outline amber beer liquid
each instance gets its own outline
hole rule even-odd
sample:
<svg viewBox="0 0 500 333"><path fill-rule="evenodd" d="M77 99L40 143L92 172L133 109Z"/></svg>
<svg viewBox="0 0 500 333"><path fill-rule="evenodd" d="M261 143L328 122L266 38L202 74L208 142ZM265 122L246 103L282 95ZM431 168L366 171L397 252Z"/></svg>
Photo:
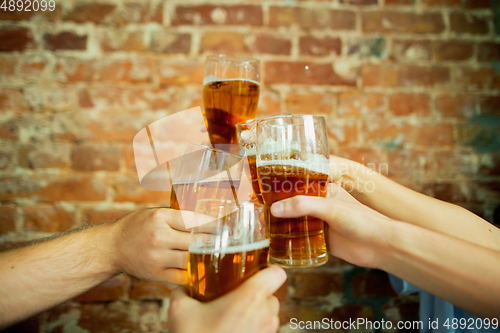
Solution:
<svg viewBox="0 0 500 333"><path fill-rule="evenodd" d="M193 183L189 183L181 182L172 184L170 203L170 208L178 210L182 210L195 211L196 205L198 200L207 199L211 199L232 200L235 192L239 187L240 180L225 180L214 180L200 181Z"/></svg>
<svg viewBox="0 0 500 333"><path fill-rule="evenodd" d="M310 216L306 216L298 218L277 218L271 215L270 220L270 260L284 266L301 266L302 261L306 267L312 258L316 266L324 263L328 260L324 232L324 221ZM327 192L328 175L320 172L315 172L302 167L288 165L275 164L258 167L258 172L264 202L269 207L275 202L298 195L318 196L325 197Z"/></svg>
<svg viewBox="0 0 500 333"><path fill-rule="evenodd" d="M264 203L260 188L258 179L257 175L256 156L257 155L249 155L251 156L247 156L249 164L250 173L252 180L252 187L255 194L259 202L259 203L263 204Z"/></svg>
<svg viewBox="0 0 500 333"><path fill-rule="evenodd" d="M204 302L210 301L233 290L254 274L268 265L269 245L269 240L266 239L250 244L230 246L221 250L207 249L201 248L189 249L188 273L191 297Z"/></svg>
<svg viewBox="0 0 500 333"><path fill-rule="evenodd" d="M203 91L205 124L208 130L210 140L212 144L238 144L236 129L235 125L240 122L254 118L257 110L260 88L259 83L255 81L246 79L220 79L213 76L205 77Z"/></svg>

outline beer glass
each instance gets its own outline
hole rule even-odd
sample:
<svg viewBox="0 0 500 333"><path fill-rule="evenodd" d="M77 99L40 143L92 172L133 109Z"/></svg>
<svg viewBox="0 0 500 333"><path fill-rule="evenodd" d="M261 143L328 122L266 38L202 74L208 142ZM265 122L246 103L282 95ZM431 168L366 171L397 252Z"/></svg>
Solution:
<svg viewBox="0 0 500 333"><path fill-rule="evenodd" d="M253 191L258 202L263 204L262 194L261 196L258 180L257 178L256 155L256 137L257 123L258 119L254 119L236 124L237 133L239 145L244 149L248 161L252 184Z"/></svg>
<svg viewBox="0 0 500 333"><path fill-rule="evenodd" d="M217 148L221 144L238 144L235 125L240 122L254 118L257 110L260 88L260 64L258 59L232 58L221 55L207 57L205 67L205 75L203 84L204 116L206 126L208 130L210 140L213 146Z"/></svg>
<svg viewBox="0 0 500 333"><path fill-rule="evenodd" d="M188 273L189 279L190 296L203 302L210 301L233 290L251 276L268 265L268 258L269 244L267 224L264 218L263 205L247 202L239 204L234 201L206 199L198 201L195 218L202 218L211 217L214 221L197 226L192 229L192 241L189 248Z"/></svg>
<svg viewBox="0 0 500 333"><path fill-rule="evenodd" d="M257 151L256 160L258 179L264 204L269 207L275 202L298 195L316 196L325 197L327 193L327 186L329 171L329 153L326 128L324 117L308 115L286 115L261 119L257 124ZM310 267L323 265L328 261L324 231L324 221L310 216L305 216L297 218L277 218L270 216L270 261L286 267Z"/></svg>
<svg viewBox="0 0 500 333"><path fill-rule="evenodd" d="M197 201L201 199L214 199L237 200L237 193L240 183L242 172L242 163L241 156L224 151L190 143L186 143L184 147L183 152L177 163L176 171L173 178L170 202L170 208L180 210L195 211Z"/></svg>

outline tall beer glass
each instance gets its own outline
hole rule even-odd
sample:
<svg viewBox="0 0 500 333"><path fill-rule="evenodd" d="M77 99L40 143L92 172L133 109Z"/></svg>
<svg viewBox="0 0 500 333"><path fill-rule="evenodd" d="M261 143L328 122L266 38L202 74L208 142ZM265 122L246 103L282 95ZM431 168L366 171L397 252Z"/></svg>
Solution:
<svg viewBox="0 0 500 333"><path fill-rule="evenodd" d="M205 199L199 201L196 207L196 217L201 218L211 217L214 221L192 228L192 240L189 250L188 272L190 291L191 296L201 301L210 301L233 290L251 276L268 265L268 257L269 243L267 227L263 212L264 206L245 201L239 205L234 201Z"/></svg>
<svg viewBox="0 0 500 333"><path fill-rule="evenodd" d="M180 210L195 211L197 201L203 199L212 199L237 200L237 193L240 183L242 172L242 165L241 156L224 151L190 143L186 143L184 147L182 156L179 159L174 177L173 176L170 204L170 208Z"/></svg>
<svg viewBox="0 0 500 333"><path fill-rule="evenodd" d="M325 121L324 117L308 115L289 115L266 118L259 121L257 127L257 171L261 192L265 205L270 206L275 202L298 195L317 196L325 197L327 193L327 185L329 170L329 153ZM298 218L276 218L271 216L270 225L270 261L286 267L308 267L324 265L328 261L324 231L324 222L311 216L305 216Z"/></svg>
<svg viewBox="0 0 500 333"><path fill-rule="evenodd" d="M240 122L254 118L257 110L260 88L260 65L259 60L255 59L235 58L227 57L222 56L209 56L206 61L205 68L205 74L203 91L204 107L204 117L210 140L214 147L220 144L238 144L235 125Z"/></svg>
<svg viewBox="0 0 500 333"><path fill-rule="evenodd" d="M256 139L257 123L258 119L254 119L236 124L238 139L239 144L244 150L248 160L250 173L252 182L252 188L258 202L263 204L263 201L261 193L257 176L256 157Z"/></svg>

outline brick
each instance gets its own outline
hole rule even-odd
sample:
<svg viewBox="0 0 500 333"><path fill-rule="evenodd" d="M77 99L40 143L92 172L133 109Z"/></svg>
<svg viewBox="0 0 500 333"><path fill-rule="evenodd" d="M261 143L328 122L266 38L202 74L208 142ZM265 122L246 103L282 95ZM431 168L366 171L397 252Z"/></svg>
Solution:
<svg viewBox="0 0 500 333"><path fill-rule="evenodd" d="M57 62L55 68L55 72L56 80L64 82L88 82L92 81L96 71L96 62L92 60L88 60L75 58L70 58L58 57Z"/></svg>
<svg viewBox="0 0 500 333"><path fill-rule="evenodd" d="M480 114L485 115L500 116L500 96L482 96L479 100Z"/></svg>
<svg viewBox="0 0 500 333"><path fill-rule="evenodd" d="M75 213L67 211L62 208L44 204L41 204L23 208L24 212L25 229L43 232L62 232L71 229L75 224Z"/></svg>
<svg viewBox="0 0 500 333"><path fill-rule="evenodd" d="M146 48L144 32L140 31L125 31L121 29L107 29L105 30L99 30L97 34L100 44L102 50L106 52L121 51L144 51Z"/></svg>
<svg viewBox="0 0 500 333"><path fill-rule="evenodd" d="M330 114L332 110L332 98L331 94L327 93L313 93L305 91L295 91L288 93L285 103L286 103L286 113L303 114Z"/></svg>
<svg viewBox="0 0 500 333"><path fill-rule="evenodd" d="M43 86L35 85L25 87L23 94L23 101L25 106L34 111L42 111L47 112L51 111L56 112L64 112L75 110L76 98L75 92L69 88L65 87L51 86L47 85Z"/></svg>
<svg viewBox="0 0 500 333"><path fill-rule="evenodd" d="M412 5L414 4L414 0L385 0L384 5L387 6L393 6L408 5Z"/></svg>
<svg viewBox="0 0 500 333"><path fill-rule="evenodd" d="M123 27L130 24L137 23L149 23L147 22L163 23L163 5L159 3L155 5L152 3L144 1L142 2L138 1L136 2L125 3L121 6L115 11L106 19L106 23L110 22L109 23L119 27Z"/></svg>
<svg viewBox="0 0 500 333"><path fill-rule="evenodd" d="M354 144L358 142L358 127L356 122L352 120L345 122L333 121L329 118L327 121L327 128L328 136L335 144L340 146L345 145Z"/></svg>
<svg viewBox="0 0 500 333"><path fill-rule="evenodd" d="M479 43L478 46L478 61L482 61L489 62L493 61L500 60L500 44L494 43Z"/></svg>
<svg viewBox="0 0 500 333"><path fill-rule="evenodd" d="M265 63L265 84L302 84L325 85L356 86L356 83L354 79L347 79L336 73L331 64L317 64L306 62L271 62L273 61Z"/></svg>
<svg viewBox="0 0 500 333"><path fill-rule="evenodd" d="M300 55L325 56L333 54L340 55L341 53L342 43L340 38L334 38L330 37L318 38L311 36L304 36L300 37L299 44Z"/></svg>
<svg viewBox="0 0 500 333"><path fill-rule="evenodd" d="M357 5L376 5L378 4L378 0L340 0L340 3L346 4Z"/></svg>
<svg viewBox="0 0 500 333"><path fill-rule="evenodd" d="M436 66L426 67L428 66L406 66L401 71L400 84L404 86L427 86L427 87L440 85L444 85L448 83L450 79L450 72L449 68Z"/></svg>
<svg viewBox="0 0 500 333"><path fill-rule="evenodd" d="M467 124L460 124L458 127L458 140L462 145L472 147L476 150L485 151L491 151L497 149L498 145L498 127L495 122L498 118L485 115L472 118Z"/></svg>
<svg viewBox="0 0 500 333"><path fill-rule="evenodd" d="M468 60L472 58L474 54L474 47L473 43L464 41L454 40L450 40L446 41L437 41L434 43L435 55L435 59L439 61L459 61Z"/></svg>
<svg viewBox="0 0 500 333"><path fill-rule="evenodd" d="M203 35L201 42L201 52L206 52L236 53L245 52L244 38L243 34L234 32L208 32Z"/></svg>
<svg viewBox="0 0 500 333"><path fill-rule="evenodd" d="M49 59L45 57L41 57L36 55L32 56L24 57L20 62L18 70L18 78L22 79L26 83L33 82L41 79L46 72L46 69L49 65Z"/></svg>
<svg viewBox="0 0 500 333"><path fill-rule="evenodd" d="M82 224L96 224L101 222L112 221L119 219L131 211L129 210L117 209L107 210L87 209L82 212L83 219Z"/></svg>
<svg viewBox="0 0 500 333"><path fill-rule="evenodd" d="M336 321L345 322L345 321L349 322L349 320L353 320L353 318L364 318L367 320L373 321L375 316L374 312L372 307L368 305L344 305L333 309L328 317Z"/></svg>
<svg viewBox="0 0 500 333"><path fill-rule="evenodd" d="M365 122L362 130L367 144L386 149L394 149L403 147L409 143L413 143L416 135L416 129L411 125L404 123L390 123L386 121L382 122L378 121Z"/></svg>
<svg viewBox="0 0 500 333"><path fill-rule="evenodd" d="M302 299L325 296L331 293L342 293L344 290L344 278L343 274L336 273L314 272L305 272L299 271L294 274L293 281L295 289L295 298Z"/></svg>
<svg viewBox="0 0 500 333"><path fill-rule="evenodd" d="M93 103L90 95L88 90L87 89L83 89L78 92L78 106L81 108L92 108L94 107L94 103Z"/></svg>
<svg viewBox="0 0 500 333"><path fill-rule="evenodd" d="M492 0L465 0L465 8L472 9L488 9L492 8Z"/></svg>
<svg viewBox="0 0 500 333"><path fill-rule="evenodd" d="M144 281L133 278L131 284L129 294L130 299L153 300L160 300L164 298L168 298L172 292L166 285L159 283Z"/></svg>
<svg viewBox="0 0 500 333"><path fill-rule="evenodd" d="M419 302L415 300L404 300L403 302L399 302L393 305L386 305L382 306L383 315L386 321L390 321L394 327L399 322L406 321L411 322L415 322L419 320Z"/></svg>
<svg viewBox="0 0 500 333"><path fill-rule="evenodd" d="M2 27L0 30L0 51L21 51L36 48L37 44L34 38L30 29L22 27Z"/></svg>
<svg viewBox="0 0 500 333"><path fill-rule="evenodd" d="M98 81L125 82L148 82L152 80L153 73L155 66L155 60L151 58L141 57L135 57L131 59L114 59L108 58L103 60L99 65L98 69L95 74L94 79Z"/></svg>
<svg viewBox="0 0 500 333"><path fill-rule="evenodd" d="M480 160L479 173L483 175L487 175L496 176L500 175L500 155L497 151L492 153L484 154L484 155L480 157Z"/></svg>
<svg viewBox="0 0 500 333"><path fill-rule="evenodd" d="M465 89L500 89L500 73L495 70L491 68L486 69L462 69L461 74L460 84L462 84Z"/></svg>
<svg viewBox="0 0 500 333"><path fill-rule="evenodd" d="M274 91L264 90L260 93L259 99L259 103L256 117L266 116L273 115L277 114L281 112L281 108L280 97L278 93Z"/></svg>
<svg viewBox="0 0 500 333"><path fill-rule="evenodd" d="M168 88L149 88L129 90L125 95L125 106L128 108L143 111L149 110L156 111L165 111L171 113L179 111L177 102L181 99L179 96L179 91L174 88L170 87Z"/></svg>
<svg viewBox="0 0 500 333"><path fill-rule="evenodd" d="M422 0L423 5L431 7L439 6L448 7L454 7L461 6L462 4L462 0Z"/></svg>
<svg viewBox="0 0 500 333"><path fill-rule="evenodd" d="M383 94L375 93L366 93L357 91L351 92L340 93L336 96L338 101L337 108L337 114L342 117L363 116L363 117L368 116L381 115L385 112L384 96Z"/></svg>
<svg viewBox="0 0 500 333"><path fill-rule="evenodd" d="M430 97L426 94L400 93L391 95L389 99L389 107L393 114L398 116L416 114L414 115L424 116L429 115L431 111L430 108Z"/></svg>
<svg viewBox="0 0 500 333"><path fill-rule="evenodd" d="M396 296L396 294L392 287L388 277L387 273L382 271L376 270L370 270L355 274L351 279L353 295L354 297L359 299L362 298L385 297L391 297Z"/></svg>
<svg viewBox="0 0 500 333"><path fill-rule="evenodd" d="M444 179L455 179L456 175L472 176L478 173L479 167L479 163L477 155L475 151L473 152L460 151L460 154L452 150L446 151L436 151L427 158L430 170L435 172L436 177Z"/></svg>
<svg viewBox="0 0 500 333"><path fill-rule="evenodd" d="M83 303L106 302L114 301L125 297L130 284L130 277L124 275L120 275L112 278L78 296L73 299L74 302Z"/></svg>
<svg viewBox="0 0 500 333"><path fill-rule="evenodd" d="M289 55L291 52L291 41L289 38L277 36L261 33L256 36L252 49L255 52L268 54L283 55Z"/></svg>
<svg viewBox="0 0 500 333"><path fill-rule="evenodd" d="M70 147L68 144L56 143L48 145L32 145L20 147L18 154L18 163L20 167L33 169L48 168L64 168L69 166L70 162Z"/></svg>
<svg viewBox="0 0 500 333"><path fill-rule="evenodd" d="M17 89L5 88L0 88L0 110L19 110L21 107L21 102L22 96L21 92Z"/></svg>
<svg viewBox="0 0 500 333"><path fill-rule="evenodd" d="M73 169L81 171L97 171L101 170L110 171L118 171L120 166L119 159L119 148L111 146L83 145L73 147L72 156L72 165Z"/></svg>
<svg viewBox="0 0 500 333"><path fill-rule="evenodd" d="M15 205L9 204L3 204L1 205L0 206L0 235L5 234L9 232L15 232L16 230L16 224L15 226L17 215L17 209Z"/></svg>
<svg viewBox="0 0 500 333"><path fill-rule="evenodd" d="M14 150L12 147L0 145L0 170L4 170L13 168L15 163L13 159L14 155Z"/></svg>
<svg viewBox="0 0 500 333"><path fill-rule="evenodd" d="M384 37L379 37L375 38L349 38L347 42L348 44L348 55L359 55L360 58L366 58L375 57L381 59L386 56L386 52L387 42Z"/></svg>
<svg viewBox="0 0 500 333"><path fill-rule="evenodd" d="M72 21L79 23L91 22L96 23L100 23L104 21L108 15L114 11L117 6L113 4L97 3L91 3L89 4L82 4L75 7L66 15L65 20Z"/></svg>
<svg viewBox="0 0 500 333"><path fill-rule="evenodd" d="M19 121L16 117L6 116L8 115L3 115L2 120L0 124L0 138L2 139L13 140L17 140L19 137Z"/></svg>
<svg viewBox="0 0 500 333"><path fill-rule="evenodd" d="M475 108L475 104L473 98L469 95L462 94L460 95L445 94L437 97L436 102L436 107L443 116L456 117L470 117L474 115Z"/></svg>
<svg viewBox="0 0 500 333"><path fill-rule="evenodd" d="M81 35L68 31L55 34L45 34L44 37L45 45L45 49L50 50L86 50L87 46L87 35Z"/></svg>
<svg viewBox="0 0 500 333"><path fill-rule="evenodd" d="M452 203L461 202L465 202L468 200L461 189L460 185L454 183L448 182L442 183L433 183L425 185L429 187L433 197L437 199Z"/></svg>
<svg viewBox="0 0 500 333"><path fill-rule="evenodd" d="M416 141L416 144L424 146L434 147L439 146L449 146L453 145L454 141L453 130L453 126L449 124L442 124L432 125L428 124L419 128Z"/></svg>
<svg viewBox="0 0 500 333"><path fill-rule="evenodd" d="M182 6L183 5L175 7L175 13L172 18L172 25L244 25L259 26L263 25L263 14L261 6L251 5L218 6L210 5L200 5Z"/></svg>
<svg viewBox="0 0 500 333"><path fill-rule="evenodd" d="M174 33L167 31L154 31L151 36L151 47L150 47L153 52L167 54L173 54L178 53L189 54L191 47L191 34L187 33Z"/></svg>
<svg viewBox="0 0 500 333"><path fill-rule="evenodd" d="M396 60L414 61L423 60L431 60L433 53L433 46L431 41L425 40L399 40L397 39L393 41L393 48L391 54Z"/></svg>
<svg viewBox="0 0 500 333"><path fill-rule="evenodd" d="M329 28L335 30L355 30L356 26L356 17L354 11L338 10L332 10L325 8L321 8L317 7L312 9L308 8L286 7L271 6L269 24L271 27L292 26L296 25L302 28Z"/></svg>
<svg viewBox="0 0 500 333"><path fill-rule="evenodd" d="M93 108L109 111L112 110L122 110L127 108L127 94L132 92L121 87L109 86L104 89L101 87L91 88L86 90L86 96L82 96L87 99L79 102L83 102Z"/></svg>
<svg viewBox="0 0 500 333"><path fill-rule="evenodd" d="M82 177L74 176L69 178L62 177L59 179L50 181L47 185L38 190L34 194L41 200L52 202L57 201L100 201L106 199L106 187L104 182L100 179L89 177Z"/></svg>
<svg viewBox="0 0 500 333"><path fill-rule="evenodd" d="M453 32L463 34L463 33L483 35L489 33L488 21L484 18L467 13L468 14L456 13L450 13L450 30Z"/></svg>
<svg viewBox="0 0 500 333"><path fill-rule="evenodd" d="M169 60L159 60L159 66L160 84L194 84L201 85L203 84L204 70L204 63L193 63L188 62L176 63Z"/></svg>
<svg viewBox="0 0 500 333"><path fill-rule="evenodd" d="M400 85L400 68L390 65L382 65L382 66L367 64L362 67L361 70L362 86L375 86L394 87Z"/></svg>
<svg viewBox="0 0 500 333"><path fill-rule="evenodd" d="M4 82L12 81L17 79L16 69L20 60L18 56L4 54L0 54L0 81L1 79L3 83Z"/></svg>
<svg viewBox="0 0 500 333"><path fill-rule="evenodd" d="M362 30L369 33L374 32L384 33L389 32L410 33L427 34L440 33L444 31L445 27L442 15L435 13L430 13L420 14L404 12L380 11L373 12L362 12Z"/></svg>
<svg viewBox="0 0 500 333"><path fill-rule="evenodd" d="M385 167L380 166L380 170L375 171L382 171L383 174L391 178L399 178L408 176L409 170L416 173L430 170L430 161L433 156L429 154L424 150L414 149L395 149L388 152L388 163Z"/></svg>
<svg viewBox="0 0 500 333"><path fill-rule="evenodd" d="M140 185L138 178L136 177L118 176L120 177L116 177L113 183L114 195L113 201L118 202L138 202L161 204L167 205L170 201L170 192L160 192L144 190Z"/></svg>

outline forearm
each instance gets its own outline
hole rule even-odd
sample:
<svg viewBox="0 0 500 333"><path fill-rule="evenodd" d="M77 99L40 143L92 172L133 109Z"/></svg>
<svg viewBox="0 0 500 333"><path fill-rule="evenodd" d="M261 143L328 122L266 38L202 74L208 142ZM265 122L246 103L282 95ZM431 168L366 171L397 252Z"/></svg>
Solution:
<svg viewBox="0 0 500 333"><path fill-rule="evenodd" d="M376 266L407 281L424 290L479 316L488 317L500 317L500 286L498 282L500 278L500 252L489 249L452 237L431 231L405 223L388 223L382 234L382 242L378 249L378 256L379 260Z"/></svg>
<svg viewBox="0 0 500 333"><path fill-rule="evenodd" d="M111 242L110 229L113 225L101 225L27 247L0 253L0 328L37 313L74 297L113 276L117 272L110 259L112 255L108 249Z"/></svg>
<svg viewBox="0 0 500 333"><path fill-rule="evenodd" d="M494 227L486 221L461 207L432 198L407 188L370 169L355 163L349 168L347 173L339 180L341 186L362 203L393 219L410 223L425 228L453 236L479 245L488 247L500 251L500 229Z"/></svg>

